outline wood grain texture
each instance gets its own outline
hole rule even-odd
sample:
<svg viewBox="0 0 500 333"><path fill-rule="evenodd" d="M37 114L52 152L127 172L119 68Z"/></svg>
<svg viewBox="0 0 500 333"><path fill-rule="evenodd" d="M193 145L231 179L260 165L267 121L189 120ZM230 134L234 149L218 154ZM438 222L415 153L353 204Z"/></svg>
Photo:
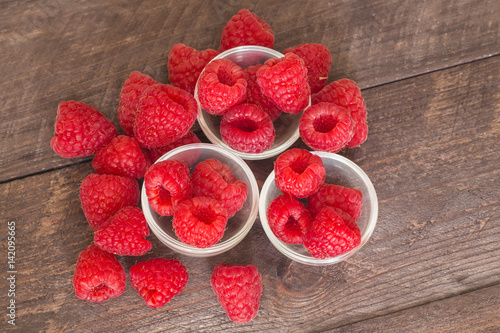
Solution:
<svg viewBox="0 0 500 333"><path fill-rule="evenodd" d="M499 54L499 24L496 13L500 12L500 2L487 0L400 1L265 1L253 2L244 0L186 1L77 1L45 0L41 1L4 1L0 3L0 48L3 54L0 69L2 97L0 101L0 170L0 182L86 161L61 158L50 150L49 141L52 136L57 106L60 101L75 99L92 105L117 124L117 109L119 94L124 81L133 70L139 70L164 83L168 82L166 63L170 49L175 43L183 43L198 49L217 48L223 26L240 8L249 8L269 23L273 29L276 39L275 48L280 51L301 43L324 43L331 51L334 59L330 80L346 77L354 79L362 89Z"/></svg>
<svg viewBox="0 0 500 333"><path fill-rule="evenodd" d="M380 206L378 223L372 238L362 250L343 263L327 267L304 266L286 259L268 241L258 219L246 238L233 250L218 256L205 259L181 256L163 246L152 235L153 250L143 257L119 257L126 271L137 261L159 256L179 259L188 267L190 279L184 291L164 307L155 310L147 308L128 282L124 295L101 304L85 302L75 298L71 281L78 255L93 239L80 207L78 192L80 181L93 170L88 162L0 184L0 243L6 245L7 221L16 221L18 258L18 289L16 299L19 331L118 332L317 332L331 329L359 331L382 328L386 320L398 331L405 331L417 316L443 307L448 309L446 317L432 316L425 327L450 331L449 320L459 316L461 309L467 309L469 320L458 321L457 327L486 332L498 324L498 315L488 312L498 304L498 299L482 298L490 292L497 292L500 284L500 212L498 208L500 193L499 149L497 143L500 136L500 91L496 89L500 73L500 56L455 67L364 90L370 129L368 140L357 148L342 153L365 170L376 188ZM209 278L214 265L224 263L257 265L263 277L264 290L258 315L249 325L231 324L210 288ZM271 170L273 161L248 162L261 185ZM461 306L462 301L472 302L479 299L485 300L485 307ZM0 290L7 290L7 280L0 279ZM0 294L0 304L6 304L6 294ZM487 319L492 325L479 325ZM294 146L304 147L300 141Z"/></svg>

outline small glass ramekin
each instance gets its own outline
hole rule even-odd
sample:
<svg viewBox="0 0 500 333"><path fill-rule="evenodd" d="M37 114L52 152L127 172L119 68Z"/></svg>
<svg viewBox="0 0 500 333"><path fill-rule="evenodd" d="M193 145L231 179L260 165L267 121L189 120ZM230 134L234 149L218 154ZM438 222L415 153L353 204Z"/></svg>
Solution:
<svg viewBox="0 0 500 333"><path fill-rule="evenodd" d="M234 216L229 219L222 239L215 244L207 248L198 248L181 242L176 236L172 226L172 216L160 216L150 207L144 186L142 187L141 198L142 209L152 233L163 243L172 249L182 254L195 257L207 257L217 255L225 252L237 245L245 237L252 227L256 218L258 213L259 195L259 191L257 183L253 173L246 163L239 157L226 149L213 144L203 143L195 143L186 145L173 149L161 157L156 163L165 160L197 161L190 166L190 171L192 172L197 163L211 158L215 158L229 166L236 177L247 184L248 191L246 201L240 210Z"/></svg>
<svg viewBox="0 0 500 333"><path fill-rule="evenodd" d="M211 115L200 107L196 86L194 96L198 103L198 115L197 119L203 132L210 141L215 144L223 147L245 160L257 160L266 159L280 154L289 148L299 137L299 123L302 112L298 114L291 114L283 112L273 123L275 128L276 136L273 145L264 152L255 154L242 152L235 150L230 147L222 140L220 132L220 126L221 116ZM220 59L228 59L243 68L258 64L263 64L266 60L274 58L281 58L285 55L275 50L260 46L240 46L228 50L221 53L211 60Z"/></svg>
<svg viewBox="0 0 500 333"><path fill-rule="evenodd" d="M275 175L273 170L270 174L263 185L260 195L259 208L259 217L264 230L271 243L283 254L287 257L295 261L303 264L320 266L338 263L353 255L365 245L373 233L377 221L378 213L378 202L375 189L371 181L364 171L357 165L348 159L340 155L332 153L312 151L311 153L315 154L321 157L326 170L326 183L344 186L345 187L355 188L361 191L363 195L363 204L361 214L357 222L361 232L361 242L357 247L348 252L341 255L324 259L316 258L309 254L303 245L293 245L284 243L275 236L268 223L266 215L267 209L272 200L283 193L275 186Z"/></svg>

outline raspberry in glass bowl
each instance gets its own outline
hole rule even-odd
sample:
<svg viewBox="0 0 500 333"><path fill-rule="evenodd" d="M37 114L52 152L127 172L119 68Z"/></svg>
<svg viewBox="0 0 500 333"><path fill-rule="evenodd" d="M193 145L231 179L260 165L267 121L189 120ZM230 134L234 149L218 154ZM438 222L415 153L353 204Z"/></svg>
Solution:
<svg viewBox="0 0 500 333"><path fill-rule="evenodd" d="M207 143L196 143L185 145L171 150L157 160L149 170L155 170L154 166L167 161L179 161L184 163L189 173L203 183L198 185L194 179L192 186L197 186L201 188L192 191L193 197L202 197L206 199L182 203L184 199L175 204L174 211L181 210L183 214L175 215L160 215L154 205L150 204L147 191L148 172L146 173L141 194L141 202L143 211L152 233L163 243L173 250L185 255L196 257L208 257L223 253L237 245L249 232L258 214L259 192L256 180L250 168L242 159L223 147ZM187 219L183 220L193 209L203 210L202 215L206 215L206 211L217 216L216 223L219 230L222 223L226 223L223 227L223 233L220 238L208 240L199 237L186 240L187 230L183 229L185 224L193 222ZM218 204L214 204L212 199L208 198L210 190L217 190L216 185L220 182L229 184L224 192L216 193L228 199ZM173 171L165 176L166 182L183 182L174 179L181 177L180 173L176 176ZM239 189L246 188L246 197L242 203ZM197 166L205 166L199 172L196 168ZM228 220L220 222L221 215ZM224 175L224 180L214 173ZM174 226L180 230L177 235ZM203 222L204 216L198 219ZM207 230L207 237L217 237L212 235L208 236ZM222 210L221 206L228 207ZM231 180L227 178L230 173ZM198 172L200 177L195 177ZM170 170L175 170L170 166ZM216 226L214 222L214 230Z"/></svg>
<svg viewBox="0 0 500 333"><path fill-rule="evenodd" d="M235 47L221 53L210 61L200 75L196 86L194 95L198 103L198 114L197 119L202 130L210 142L230 150L235 155L246 160L260 160L275 156L287 150L299 137L299 122L302 111L310 105L310 91L302 102L287 109L288 112L283 112L268 98L262 100L259 96L257 81L257 70L265 64L267 60L285 58L283 54L275 50L260 46L249 45ZM223 115L220 106L224 103L224 108L228 110L232 107L243 104L257 104L268 113L274 127L274 136L266 149L262 151L251 152L236 148L238 144L228 143L221 134L220 126ZM206 75L206 71L214 71L212 78L208 79L208 84L216 78L215 71L222 68L232 76L231 88L223 91L218 91L219 95L214 98L204 96L202 90L206 90L206 85L199 88ZM227 83L229 76L218 74L218 81ZM244 130L256 126L247 124L242 126ZM236 133L230 137L238 138ZM260 137L253 141L264 140ZM281 100L279 93L276 99ZM286 59L295 57L289 55ZM298 61L293 59L289 62ZM210 104L211 100L216 102Z"/></svg>
<svg viewBox="0 0 500 333"><path fill-rule="evenodd" d="M293 244L287 243L275 235L271 228L267 213L272 201L284 194L275 184L275 171L271 172L264 184L260 193L259 210L260 221L267 236L273 245L285 256L295 261L303 264L320 266L338 263L353 255L365 245L373 233L378 218L378 202L375 188L367 175L358 165L346 158L334 153L311 151L311 153L320 157L326 170L326 178L323 186L332 186L342 189L341 197L348 198L333 208L338 212L332 212L332 207L322 208L329 205L335 196L327 189L319 189L328 194L324 202L315 202L307 200L317 199L317 195L313 194L307 198L298 199L311 213L311 225L316 216L318 221L327 219L338 219L342 217L346 225L351 222L342 210L346 211L345 202L355 202L350 196L360 192L362 199L361 210L351 215L355 215L356 232L359 237L351 248L338 255L329 255L322 258L317 255L316 251L308 251L305 245L314 246L318 244L313 237L304 238L304 244ZM350 232L344 224L341 230L336 232L341 235L343 244L349 241ZM317 230L322 228L319 221Z"/></svg>

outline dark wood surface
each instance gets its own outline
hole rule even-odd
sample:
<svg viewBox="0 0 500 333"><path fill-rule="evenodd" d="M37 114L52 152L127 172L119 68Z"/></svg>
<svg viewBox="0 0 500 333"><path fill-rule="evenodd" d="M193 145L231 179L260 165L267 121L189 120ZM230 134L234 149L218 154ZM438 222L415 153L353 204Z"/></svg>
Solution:
<svg viewBox="0 0 500 333"><path fill-rule="evenodd" d="M497 145L500 138L500 1L257 1L42 1L0 1L0 155L0 235L3 263L0 282L1 328L23 332L388 332L500 332L500 150ZM191 277L184 291L161 309L149 309L128 282L124 294L99 305L79 300L73 293L72 277L79 252L92 242L92 234L81 209L78 193L81 180L92 171L90 158L64 159L52 152L50 145L58 102L73 99L92 104L116 124L119 93L124 81L133 70L143 71L161 82L168 83L167 55L173 45L180 42L198 49L217 48L223 25L241 8L248 8L270 24L275 34L277 51L303 43L323 43L331 50L334 59L329 81L345 77L355 80L360 86L368 108L369 139L359 147L341 153L364 169L376 188L379 201L379 219L372 237L363 249L343 263L326 267L305 266L287 259L272 246L257 219L248 236L232 250L222 255L204 259L184 256L171 251L151 235L153 250L143 257L118 257L127 272L136 261L156 257L178 258L188 267ZM263 276L264 290L258 315L250 324L236 325L227 318L211 289L209 279L214 265L221 263L256 264ZM15 297L8 296L8 224L12 220L16 226L16 266ZM262 162L248 162L261 186L273 165L273 158ZM8 325L7 309L10 299L16 299L16 326ZM305 147L299 139L294 147Z"/></svg>

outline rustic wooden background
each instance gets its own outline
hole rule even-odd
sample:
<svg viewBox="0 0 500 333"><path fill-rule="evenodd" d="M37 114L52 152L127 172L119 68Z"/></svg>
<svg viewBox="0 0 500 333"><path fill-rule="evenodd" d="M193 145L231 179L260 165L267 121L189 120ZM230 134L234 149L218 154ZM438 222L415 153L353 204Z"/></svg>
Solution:
<svg viewBox="0 0 500 333"><path fill-rule="evenodd" d="M60 0L0 1L0 237L2 262L0 285L0 329L33 332L321 332L500 332L500 150L497 145L500 138L500 2L487 0L261 1L229 0L197 1L94 1ZM161 245L153 235L149 237L154 250L143 257L119 257L126 270L137 261L159 256L180 259L189 269L190 279L183 292L162 308L154 310L146 306L129 283L122 296L98 305L77 299L72 288L72 277L79 252L93 241L78 199L79 182L92 171L90 158L63 159L49 149L58 102L73 99L93 105L118 125L116 111L122 84L133 69L146 73L167 84L167 54L175 43L183 43L198 49L217 48L223 26L240 8L248 8L269 23L274 31L277 51L303 43L323 43L330 49L334 59L329 81L347 77L359 83L368 108L369 136L364 145L341 153L365 169L377 191L380 209L377 227L370 241L361 251L343 263L327 267L312 267L294 263L273 249L258 220L244 241L227 254L205 259L182 256ZM248 325L236 325L227 318L211 289L209 279L213 267L218 263L256 264L263 276L264 291L258 316ZM16 327L8 325L7 222L16 222ZM273 159L262 162L248 162L261 185L272 168ZM294 146L305 147L299 140Z"/></svg>

